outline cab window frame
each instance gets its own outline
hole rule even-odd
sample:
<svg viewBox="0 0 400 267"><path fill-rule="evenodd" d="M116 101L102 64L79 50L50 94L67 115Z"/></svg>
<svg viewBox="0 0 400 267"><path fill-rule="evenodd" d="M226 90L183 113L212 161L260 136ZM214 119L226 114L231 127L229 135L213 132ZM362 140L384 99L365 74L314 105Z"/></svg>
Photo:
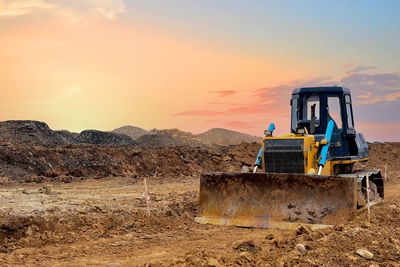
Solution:
<svg viewBox="0 0 400 267"><path fill-rule="evenodd" d="M316 108L315 111L316 121L315 128L320 127L321 123L321 97L318 95L310 95L306 97L305 97L303 101L303 120L311 121L311 106L309 106L309 102L317 102ZM310 119L307 117L310 116Z"/></svg>
<svg viewBox="0 0 400 267"><path fill-rule="evenodd" d="M351 97L349 94L345 94L344 97L344 101L346 113L347 118L346 123L348 131L349 130L354 130L354 123L353 112L352 108Z"/></svg>
<svg viewBox="0 0 400 267"><path fill-rule="evenodd" d="M299 107L299 98L297 97L293 97L291 101L291 128L293 132L295 132L297 127L297 125L299 118L299 113L298 115Z"/></svg>

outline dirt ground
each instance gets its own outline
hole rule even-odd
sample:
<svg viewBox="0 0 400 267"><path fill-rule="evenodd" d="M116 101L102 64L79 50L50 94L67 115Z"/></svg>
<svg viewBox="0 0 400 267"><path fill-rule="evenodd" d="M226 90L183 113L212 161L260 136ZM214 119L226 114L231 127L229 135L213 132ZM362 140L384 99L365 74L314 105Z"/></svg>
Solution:
<svg viewBox="0 0 400 267"><path fill-rule="evenodd" d="M80 266L84 265L103 266L229 266L233 265L256 266L345 266L353 265L364 266L400 266L400 184L397 175L388 179L392 182L386 183L386 197L384 205L372 208L372 225L366 224L366 214L361 215L354 221L328 229L312 231L302 227L295 231L271 229L254 229L223 226L201 225L194 222L197 212L199 177L148 177L147 182L150 198L150 216L148 216L144 192L143 178L119 178L91 179L68 183L59 182L8 184L2 185L0 191L0 265ZM373 253L373 260L367 260L357 255L356 250L362 248ZM304 245L305 251L294 249L299 243Z"/></svg>

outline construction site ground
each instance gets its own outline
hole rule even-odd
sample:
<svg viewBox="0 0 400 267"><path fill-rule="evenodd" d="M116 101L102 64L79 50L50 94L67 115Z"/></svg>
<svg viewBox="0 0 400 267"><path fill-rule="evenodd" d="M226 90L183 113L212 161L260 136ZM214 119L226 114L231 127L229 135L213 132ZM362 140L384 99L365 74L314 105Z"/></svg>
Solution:
<svg viewBox="0 0 400 267"><path fill-rule="evenodd" d="M365 213L345 225L338 225L333 228L313 231L303 227L295 230L261 229L241 228L230 226L201 225L196 223L199 182L199 176L169 177L146 177L150 201L150 216L148 212L144 192L144 177L132 178L118 178L90 179L68 183L59 182L3 184L0 188L0 265L91 266L210 266L242 265L247 266L346 266L352 265L363 266L400 266L400 183L396 173L386 185L386 198L384 204L373 208L369 225ZM356 253L356 249L365 249L374 254L372 260L363 259ZM305 249L295 249L297 244L303 244Z"/></svg>

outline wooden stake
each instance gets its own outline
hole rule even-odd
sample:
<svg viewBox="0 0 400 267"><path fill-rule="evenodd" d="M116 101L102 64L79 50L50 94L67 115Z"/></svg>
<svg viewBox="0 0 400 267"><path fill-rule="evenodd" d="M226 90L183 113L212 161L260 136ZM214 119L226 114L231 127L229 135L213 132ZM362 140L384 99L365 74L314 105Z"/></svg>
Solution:
<svg viewBox="0 0 400 267"><path fill-rule="evenodd" d="M384 172L385 181L386 183L387 177L387 165L385 162L385 174Z"/></svg>
<svg viewBox="0 0 400 267"><path fill-rule="evenodd" d="M149 197L147 189L147 185L146 178L144 178L145 192L145 199L147 207L148 216L150 216L150 212L149 201Z"/></svg>
<svg viewBox="0 0 400 267"><path fill-rule="evenodd" d="M369 194L370 190L369 183L369 175L367 172L366 178L367 194L367 201L368 217L368 223L370 223L370 201Z"/></svg>

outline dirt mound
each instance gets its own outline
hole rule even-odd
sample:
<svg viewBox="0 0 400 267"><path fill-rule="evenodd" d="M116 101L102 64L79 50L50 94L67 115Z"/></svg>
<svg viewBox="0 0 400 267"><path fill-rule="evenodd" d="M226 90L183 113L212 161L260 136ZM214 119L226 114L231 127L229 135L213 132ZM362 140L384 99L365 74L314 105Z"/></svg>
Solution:
<svg viewBox="0 0 400 267"><path fill-rule="evenodd" d="M31 144L45 146L56 146L72 144L76 144L127 145L145 147L155 147L162 148L166 147L183 146L201 147L216 145L226 145L239 144L244 141L245 142L260 141L260 138L224 129L213 129L205 133L196 136L191 133L178 130L179 129L167 129L163 130L153 129L149 132L138 127L130 126L119 127L111 132L106 132L95 130L86 130L78 134L64 130L60 131L51 130L46 123L35 121L6 121L0 123L0 141L12 143L25 144Z"/></svg>
<svg viewBox="0 0 400 267"><path fill-rule="evenodd" d="M143 135L148 134L148 131L145 130L141 128L133 126L125 126L118 128L111 131L112 133L123 134L124 134L130 137L134 140L135 140Z"/></svg>
<svg viewBox="0 0 400 267"><path fill-rule="evenodd" d="M259 149L259 143L244 143L232 146L195 147L187 146L173 146L175 140L170 140L171 146L161 148L152 146L139 148L129 145L106 145L76 144L54 147L50 146L24 145L8 143L0 144L0 177L7 177L11 180L24 181L43 181L45 177L66 182L75 177L93 177L97 178L111 176L135 177L137 176L194 175L204 171L223 171L232 172L241 170L242 163L252 166ZM397 161L399 150L399 142L389 144L371 144L370 161L356 166L358 168L381 169L383 174L384 163L387 163L388 174L387 181L400 181L399 177L400 173ZM152 138L159 138L159 135L152 135ZM384 158L380 153L385 154Z"/></svg>
<svg viewBox="0 0 400 267"><path fill-rule="evenodd" d="M384 176L385 166L386 165L387 172L387 180L390 181L400 182L400 164L398 160L400 157L400 142L392 142L388 143L369 143L369 158L368 162L355 164L355 169L380 169Z"/></svg>
<svg viewBox="0 0 400 267"><path fill-rule="evenodd" d="M150 147L156 147L160 148L169 147L173 147L182 145L179 141L179 140L174 139L172 136L160 134L146 134L136 139L136 141L139 147L145 147L143 148Z"/></svg>
<svg viewBox="0 0 400 267"><path fill-rule="evenodd" d="M13 180L42 181L46 176L57 180L68 180L68 177L92 177L123 176L134 177L138 175L148 176L171 175L192 175L204 171L239 171L243 163L251 165L257 152L259 145L255 143L249 144L244 143L238 146L206 148L184 146L178 147L154 148L137 148L130 146L120 146L77 144L55 147L34 146L5 143L0 145L0 177L7 177Z"/></svg>
<svg viewBox="0 0 400 267"><path fill-rule="evenodd" d="M215 144L222 145L232 145L239 144L242 142L248 142L246 143L255 142L261 142L262 138L256 136L252 136L248 134L237 132L230 130L219 128L215 128L206 132L196 135L196 137L206 144L211 145Z"/></svg>
<svg viewBox="0 0 400 267"><path fill-rule="evenodd" d="M55 131L51 130L47 124L43 122L33 121L27 120L25 121L8 121L0 122L0 139L4 142L9 142L23 144L31 144L49 146L63 145L67 144L74 143L74 135L67 131Z"/></svg>
<svg viewBox="0 0 400 267"><path fill-rule="evenodd" d="M83 131L76 137L75 142L78 143L94 144L107 145L136 145L136 143L128 136L124 134L118 134L109 132L105 132L94 130L86 130L84 131Z"/></svg>
<svg viewBox="0 0 400 267"><path fill-rule="evenodd" d="M355 220L343 225L338 225L333 228L312 231L308 230L288 231L276 229L270 229L264 230L264 237L250 233L254 238L246 239L233 242L232 246L221 250L217 253L212 249L194 250L187 252L185 256L172 261L174 266L200 265L211 266L231 266L235 265L252 266L286 266L371 266L375 264L387 266L396 266L400 260L400 240L397 234L400 221L396 219L400 216L400 204L392 201L386 206L374 208L371 224L366 223L366 215L361 215ZM359 249L366 249L374 255L371 261L361 257L355 252Z"/></svg>
<svg viewBox="0 0 400 267"><path fill-rule="evenodd" d="M37 121L7 121L3 122L0 122L0 142L5 143L22 144L52 147L79 143L96 144L121 145L137 145L128 135L92 130L88 130L84 131L79 134L69 132L65 130L57 131L51 130L46 123Z"/></svg>

